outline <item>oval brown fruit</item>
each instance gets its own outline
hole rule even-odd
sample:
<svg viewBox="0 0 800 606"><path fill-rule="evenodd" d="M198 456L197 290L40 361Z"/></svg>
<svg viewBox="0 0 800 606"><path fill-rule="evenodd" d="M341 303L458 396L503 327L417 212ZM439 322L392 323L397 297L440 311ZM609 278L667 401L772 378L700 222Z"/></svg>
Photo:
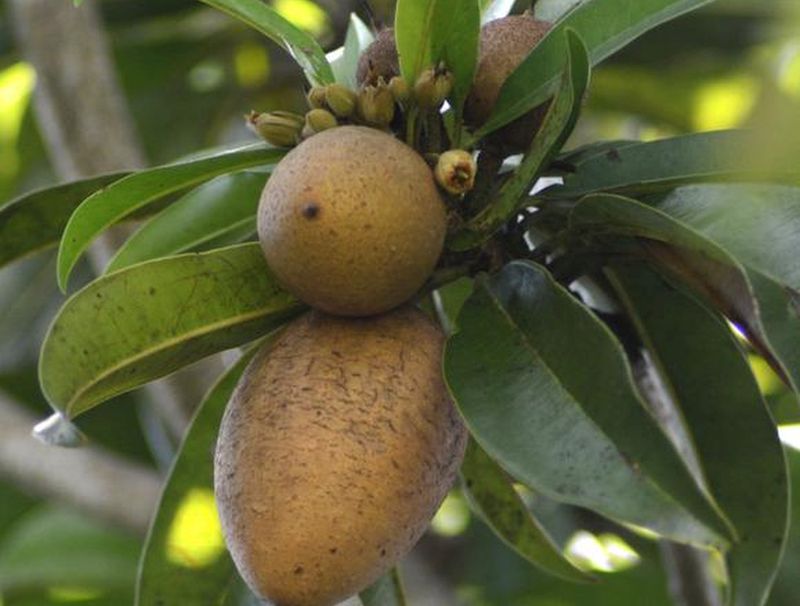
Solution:
<svg viewBox="0 0 800 606"><path fill-rule="evenodd" d="M439 329L415 308L405 307L381 316L353 319L310 312L292 323L273 344L261 350L247 368L230 401L221 426L215 458L215 492L227 544L242 576L256 594L278 606L330 606L369 586L415 545L451 485L465 449L466 431L442 381L441 364L443 337Z"/></svg>
<svg viewBox="0 0 800 606"><path fill-rule="evenodd" d="M377 84L380 78L387 84L394 77L400 75L399 58L393 28L389 27L378 32L375 39L364 51L360 56L357 64L356 81L359 87Z"/></svg>
<svg viewBox="0 0 800 606"><path fill-rule="evenodd" d="M475 79L465 104L464 117L467 124L476 128L482 126L489 118L505 81L549 31L552 25L527 14L509 16L489 22L481 30L479 45L479 58ZM526 149L539 129L548 109L549 102L545 102L490 135L490 142L508 152L522 151Z"/></svg>
<svg viewBox="0 0 800 606"><path fill-rule="evenodd" d="M432 171L419 154L390 135L375 129L357 126L342 126L314 135L289 152L276 167L263 192L258 211L258 234L269 266L286 289L312 307L337 315L360 316L382 313L403 303L413 296L431 274L442 251L446 229L446 208L435 183Z"/></svg>

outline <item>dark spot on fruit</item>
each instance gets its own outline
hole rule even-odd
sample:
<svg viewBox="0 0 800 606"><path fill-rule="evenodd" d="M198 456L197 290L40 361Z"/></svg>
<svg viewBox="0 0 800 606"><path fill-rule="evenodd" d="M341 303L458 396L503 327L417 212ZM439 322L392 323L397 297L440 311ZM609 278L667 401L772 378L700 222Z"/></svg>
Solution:
<svg viewBox="0 0 800 606"><path fill-rule="evenodd" d="M152 296L156 294L156 290L154 287L150 287L148 292L150 293L148 294Z"/></svg>
<svg viewBox="0 0 800 606"><path fill-rule="evenodd" d="M301 211L303 216L308 219L313 219L317 217L319 213L320 209L318 204L314 202L308 202L303 206Z"/></svg>
<svg viewBox="0 0 800 606"><path fill-rule="evenodd" d="M380 552L381 557L385 557L387 552L385 548L382 548Z"/></svg>
<svg viewBox="0 0 800 606"><path fill-rule="evenodd" d="M329 549L329 553L333 554L337 553L338 549L339 548L334 547Z"/></svg>
<svg viewBox="0 0 800 606"><path fill-rule="evenodd" d="M295 575L301 575L304 571L303 567L301 566L297 566L293 571Z"/></svg>

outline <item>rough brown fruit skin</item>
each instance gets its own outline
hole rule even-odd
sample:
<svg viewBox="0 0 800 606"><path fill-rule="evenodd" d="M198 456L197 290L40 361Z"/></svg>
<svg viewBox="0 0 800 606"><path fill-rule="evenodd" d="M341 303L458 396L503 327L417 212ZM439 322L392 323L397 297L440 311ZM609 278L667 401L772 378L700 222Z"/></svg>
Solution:
<svg viewBox="0 0 800 606"><path fill-rule="evenodd" d="M356 80L359 87L367 85L376 85L378 78L382 78L387 85L393 77L400 75L399 60L393 28L385 28L377 34L375 39L364 51L359 58L356 75Z"/></svg>
<svg viewBox="0 0 800 606"><path fill-rule="evenodd" d="M284 287L312 307L338 315L363 316L384 312L407 301L429 277L442 251L446 229L446 210L431 170L419 154L390 135L369 127L343 126L324 131L306 140L286 155L276 167L263 192L258 211L258 234L268 264Z"/></svg>
<svg viewBox="0 0 800 606"><path fill-rule="evenodd" d="M551 27L550 23L536 19L530 15L525 14L504 17L487 23L481 30L480 40L479 62L474 82L465 105L464 116L467 124L474 127L479 127L487 121L497 100L503 84L508 77L547 33ZM521 151L527 149L545 117L549 102L545 102L491 135L491 141L510 151Z"/></svg>
<svg viewBox="0 0 800 606"><path fill-rule="evenodd" d="M381 316L353 319L310 312L292 323L273 344L261 350L248 367L229 404L220 429L215 459L215 492L227 544L241 574L254 592L280 606L329 606L367 587L415 545L450 486L463 456L467 433L444 385L441 370L443 337L439 329L415 308L407 306Z"/></svg>

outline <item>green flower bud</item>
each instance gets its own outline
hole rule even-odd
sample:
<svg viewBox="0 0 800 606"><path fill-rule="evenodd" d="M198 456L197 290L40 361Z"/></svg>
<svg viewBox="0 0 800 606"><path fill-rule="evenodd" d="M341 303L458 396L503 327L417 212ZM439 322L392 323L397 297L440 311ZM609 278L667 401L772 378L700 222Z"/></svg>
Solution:
<svg viewBox="0 0 800 606"><path fill-rule="evenodd" d="M420 74L414 86L414 94L416 101L420 108L427 110L434 110L439 108L451 92L453 85L453 76L451 72L441 67L436 69L432 68L427 69Z"/></svg>
<svg viewBox="0 0 800 606"><path fill-rule="evenodd" d="M269 143L278 147L291 147L297 144L305 121L302 116L288 112L281 111L265 113L260 113L253 111L246 118L248 128L257 134Z"/></svg>
<svg viewBox="0 0 800 606"><path fill-rule="evenodd" d="M394 117L395 111L395 101L391 91L381 78L375 86L367 86L362 89L358 96L358 114L361 119L368 124L379 127L387 127L391 122Z"/></svg>
<svg viewBox="0 0 800 606"><path fill-rule="evenodd" d="M329 109L338 117L345 118L352 116L355 111L357 103L357 94L341 84L335 83L326 87L325 94L325 101Z"/></svg>
<svg viewBox="0 0 800 606"><path fill-rule="evenodd" d="M331 128L338 126L337 118L330 112L324 109L313 109L306 114L305 119L305 126L314 133L318 133Z"/></svg>
<svg viewBox="0 0 800 606"><path fill-rule="evenodd" d="M401 76L395 76L390 81L388 85L391 92L395 100L399 103L403 104L408 101L410 94L408 85L405 79Z"/></svg>
<svg viewBox="0 0 800 606"><path fill-rule="evenodd" d="M306 98L309 106L313 109L318 109L325 108L326 102L326 91L327 87L321 86L314 86L307 92Z"/></svg>
<svg viewBox="0 0 800 606"><path fill-rule="evenodd" d="M447 151L440 155L434 171L437 183L447 192L454 195L459 195L469 191L473 188L477 170L477 166L472 154L466 150L455 149Z"/></svg>

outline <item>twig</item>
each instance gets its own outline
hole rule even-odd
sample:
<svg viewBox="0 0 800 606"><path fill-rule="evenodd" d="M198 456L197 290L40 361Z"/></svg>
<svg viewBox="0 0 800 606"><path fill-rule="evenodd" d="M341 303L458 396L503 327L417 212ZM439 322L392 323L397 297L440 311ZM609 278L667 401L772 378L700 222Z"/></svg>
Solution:
<svg viewBox="0 0 800 606"><path fill-rule="evenodd" d="M160 491L161 481L155 472L143 466L129 462L110 452L94 446L77 449L58 449L46 446L32 437L31 432L35 419L0 392L0 474L33 494L54 499L73 506L115 525L141 535L145 534Z"/></svg>

